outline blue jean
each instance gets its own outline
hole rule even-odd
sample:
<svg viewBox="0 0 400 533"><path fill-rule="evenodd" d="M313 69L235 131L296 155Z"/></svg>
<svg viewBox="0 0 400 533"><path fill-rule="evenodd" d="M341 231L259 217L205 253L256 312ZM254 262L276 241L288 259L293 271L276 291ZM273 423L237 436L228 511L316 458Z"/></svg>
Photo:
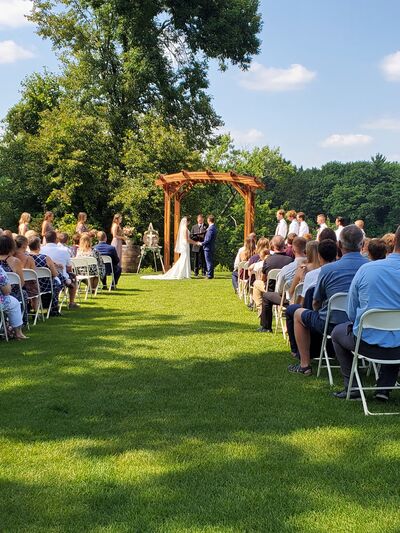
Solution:
<svg viewBox="0 0 400 533"><path fill-rule="evenodd" d="M6 299L6 300L2 305L4 313L8 316L8 319L11 327L16 328L23 326L23 322L20 302L14 297L10 295Z"/></svg>

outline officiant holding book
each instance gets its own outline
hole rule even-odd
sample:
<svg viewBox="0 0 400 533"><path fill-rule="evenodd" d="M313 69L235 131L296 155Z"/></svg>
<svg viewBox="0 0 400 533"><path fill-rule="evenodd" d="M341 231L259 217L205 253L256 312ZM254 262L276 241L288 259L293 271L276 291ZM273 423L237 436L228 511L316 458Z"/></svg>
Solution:
<svg viewBox="0 0 400 533"><path fill-rule="evenodd" d="M196 277L199 275L199 271L201 270L204 277L206 274L206 269L204 251L202 245L196 245L192 245L192 251L194 259L194 273ZM197 223L191 228L190 238L194 241L201 243L204 241L205 235L208 227L204 220L202 213L197 216Z"/></svg>

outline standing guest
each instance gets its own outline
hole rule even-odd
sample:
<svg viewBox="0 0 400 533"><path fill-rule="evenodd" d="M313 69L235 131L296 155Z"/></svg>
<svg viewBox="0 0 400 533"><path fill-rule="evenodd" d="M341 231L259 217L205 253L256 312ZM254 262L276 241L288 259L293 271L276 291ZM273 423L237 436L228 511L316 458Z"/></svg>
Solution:
<svg viewBox="0 0 400 533"><path fill-rule="evenodd" d="M336 240L339 241L340 239L340 235L342 231L345 226L345 220L343 217L339 216L338 216L335 221L335 224L337 229L335 230L336 236Z"/></svg>
<svg viewBox="0 0 400 533"><path fill-rule="evenodd" d="M303 238L306 234L310 234L309 227L305 220L305 214L302 212L298 212L297 215L297 220L299 224L299 229L298 236Z"/></svg>
<svg viewBox="0 0 400 533"><path fill-rule="evenodd" d="M111 228L112 240L111 245L115 247L119 258L120 262L122 262L122 242L125 241L123 231L121 226L122 222L122 215L118 213L114 215L112 224Z"/></svg>
<svg viewBox="0 0 400 533"><path fill-rule="evenodd" d="M373 239L369 239L368 246L368 258L372 261L381 260L386 258L387 252L387 248L385 242L381 239L375 238Z"/></svg>
<svg viewBox="0 0 400 533"><path fill-rule="evenodd" d="M387 233L380 239L386 244L387 254L389 254L393 253L395 244L395 234L393 233Z"/></svg>
<svg viewBox="0 0 400 533"><path fill-rule="evenodd" d="M97 235L98 244L94 247L102 256L106 255L111 257L114 275L115 284L116 285L112 284L112 289L116 289L118 282L122 272L118 255L116 250L114 246L107 244L107 237L105 232L99 231ZM111 267L109 264L105 264L105 268L106 272L104 277L101 280L103 285L103 289L107 289L107 275L110 276L111 274Z"/></svg>
<svg viewBox="0 0 400 533"><path fill-rule="evenodd" d="M262 296L262 303L260 317L260 325L259 332L272 332L273 306L280 304L285 284L290 288L292 285L297 270L306 260L305 252L306 246L306 242L304 238L296 237L293 242L293 249L295 257L294 261L293 261L282 268L278 275L274 292L270 291L265 291Z"/></svg>
<svg viewBox="0 0 400 533"><path fill-rule="evenodd" d="M94 265L89 265L89 275L96 276L90 280L92 289L94 289L97 287L99 279L97 277L97 272L101 280L105 277L106 273L105 266L101 256L100 252L92 247L92 242L90 236L86 233L81 235L79 246L77 253L77 257L94 257L97 262L97 270Z"/></svg>
<svg viewBox="0 0 400 533"><path fill-rule="evenodd" d="M278 222L277 227L276 225L275 235L282 236L285 240L288 232L288 228L287 224L285 220L285 212L283 209L279 209L276 214L276 218Z"/></svg>
<svg viewBox="0 0 400 533"><path fill-rule="evenodd" d="M286 244L286 252L284 253L290 257L294 258L293 245L293 241L296 237L297 235L293 233L289 233L287 237Z"/></svg>
<svg viewBox="0 0 400 533"><path fill-rule="evenodd" d="M29 229L29 223L31 220L31 216L28 212L23 212L21 215L19 222L18 230L18 234L21 235L25 236L26 233Z"/></svg>
<svg viewBox="0 0 400 533"><path fill-rule="evenodd" d="M297 215L296 211L292 210L291 210L286 213L286 217L287 219L290 223L289 225L288 234L295 234L296 237L299 233L299 223L297 220Z"/></svg>
<svg viewBox="0 0 400 533"><path fill-rule="evenodd" d="M67 251L57 246L57 235L54 230L46 233L45 235L47 244L41 247L41 253L51 258L53 261L57 269L61 274L64 282L69 292L69 308L72 309L79 307L75 302L77 287L76 280L72 270L71 256ZM31 241L29 241L29 246L31 250Z"/></svg>
<svg viewBox="0 0 400 533"><path fill-rule="evenodd" d="M364 237L362 232L356 225L349 225L344 228L341 234L341 239L339 243L343 256L340 260L322 267L314 293L313 310L301 308L296 311L294 317L294 331L300 357L300 363L296 365L290 365L287 371L308 376L312 374L310 349L311 334L322 335L324 330L329 300L335 294L342 292L348 292L351 282L359 268L368 261L360 254ZM331 325L339 324L347 320L345 313L338 311L334 311L330 319Z"/></svg>
<svg viewBox="0 0 400 533"><path fill-rule="evenodd" d="M0 265L0 307L7 316L10 324L14 331L14 335L17 340L23 340L27 338L22 332L23 321L21 311L21 306L19 301L11 295L12 289L5 270ZM6 327L5 323L3 327Z"/></svg>
<svg viewBox="0 0 400 533"><path fill-rule="evenodd" d="M319 242L319 237L322 231L327 228L326 220L326 216L324 214L321 214L317 215L317 223L319 227L319 228L317 232L317 239Z"/></svg>
<svg viewBox="0 0 400 533"><path fill-rule="evenodd" d="M360 228L363 233L364 237L366 236L365 230L364 227L365 225L363 220L359 219L354 222L354 223L356 226Z"/></svg>
<svg viewBox="0 0 400 533"><path fill-rule="evenodd" d="M52 316L59 316L60 314L58 309L59 303L59 294L62 289L61 279L64 283L65 279L60 276L57 269L52 259L43 253L41 253L40 244L40 239L37 237L32 237L29 241L30 256L36 268L43 267L47 268L51 271L52 278L51 282L48 278L43 278L39 279L39 284L41 292L49 292L51 289L50 283L52 284L53 292L53 299L50 314Z"/></svg>
<svg viewBox="0 0 400 533"><path fill-rule="evenodd" d="M87 214L84 212L79 212L78 214L77 221L76 230L75 228L76 233L80 234L89 232L89 229L86 223L87 221Z"/></svg>
<svg viewBox="0 0 400 533"><path fill-rule="evenodd" d="M350 321L336 326L332 333L332 339L336 356L339 362L344 380L344 390L333 395L337 398L346 399L353 357L361 316L370 309L399 310L400 294L400 225L395 234L394 253L390 254L386 259L369 263L362 266L355 275L350 287L347 313ZM360 345L360 353L365 355L389 360L394 359L399 359L400 345L400 331L382 331L368 328L363 330ZM391 387L395 385L399 370L399 365L382 365L377 383L377 387ZM389 398L389 390L377 390L374 398L386 402ZM356 398L360 396L359 391L352 391L350 398ZM355 381L351 386L356 387Z"/></svg>
<svg viewBox="0 0 400 533"><path fill-rule="evenodd" d="M54 219L54 215L53 212L49 211L45 213L43 222L42 223L41 235L43 244L46 244L46 240L45 236L47 232L54 231L53 223Z"/></svg>
<svg viewBox="0 0 400 533"><path fill-rule="evenodd" d="M12 285L11 293L23 306L24 312L23 319L23 323L27 324L27 312L28 296L27 292L24 288L24 279L22 263L18 258L14 257L14 254L16 250L16 246L12 237L11 237L4 232L0 237L0 265L5 272L14 272L19 276L22 288L22 295L19 286L15 285Z"/></svg>
<svg viewBox="0 0 400 533"><path fill-rule="evenodd" d="M196 278L199 274L200 270L202 271L202 275L205 276L206 272L205 259L204 255L204 251L201 245L195 244L197 245L192 245L192 251L194 259L194 274ZM205 223L203 214L198 214L197 219L197 224L194 225L191 230L190 237L193 241L199 242L203 242L206 233L207 227Z"/></svg>

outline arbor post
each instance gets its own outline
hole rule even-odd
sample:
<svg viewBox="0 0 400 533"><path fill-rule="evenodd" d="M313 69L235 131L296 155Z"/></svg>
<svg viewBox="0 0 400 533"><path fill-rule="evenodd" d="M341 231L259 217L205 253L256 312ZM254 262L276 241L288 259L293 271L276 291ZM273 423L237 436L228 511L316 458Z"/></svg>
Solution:
<svg viewBox="0 0 400 533"><path fill-rule="evenodd" d="M179 259L179 255L175 250L176 243L177 241L180 222L181 212L181 202L180 193L176 191L174 198L174 262L175 262Z"/></svg>
<svg viewBox="0 0 400 533"><path fill-rule="evenodd" d="M255 204L255 196L253 191L249 187L246 192L245 201L245 214L244 235L245 240L247 236L254 231Z"/></svg>
<svg viewBox="0 0 400 533"><path fill-rule="evenodd" d="M165 185L164 188L164 265L166 272L170 267L170 229L171 231L170 224L171 209L170 200L170 193L168 185Z"/></svg>

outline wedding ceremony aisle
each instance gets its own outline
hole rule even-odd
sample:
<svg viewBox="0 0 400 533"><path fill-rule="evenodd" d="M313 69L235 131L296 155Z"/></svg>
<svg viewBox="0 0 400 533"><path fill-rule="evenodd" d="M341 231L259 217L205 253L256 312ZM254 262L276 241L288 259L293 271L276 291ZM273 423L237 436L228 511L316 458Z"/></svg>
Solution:
<svg viewBox="0 0 400 533"><path fill-rule="evenodd" d="M300 532L357 532L398 531L398 475L400 463L400 425L397 417L364 417L359 402L341 402L332 398L327 380L287 374L286 367L292 361L281 335L258 334L256 316L234 295L228 273L214 280L146 281L135 275L123 275L118 291L100 294L77 309L31 329L27 342L0 342L0 470L1 474L0 527L1 532Z"/></svg>

